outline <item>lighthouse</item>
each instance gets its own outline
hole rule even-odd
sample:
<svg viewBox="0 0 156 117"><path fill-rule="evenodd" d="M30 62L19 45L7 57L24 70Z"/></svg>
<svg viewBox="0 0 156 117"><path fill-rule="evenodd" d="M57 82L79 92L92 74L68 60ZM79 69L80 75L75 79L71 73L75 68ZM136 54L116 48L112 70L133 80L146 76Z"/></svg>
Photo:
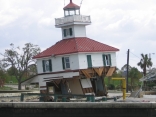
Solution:
<svg viewBox="0 0 156 117"><path fill-rule="evenodd" d="M24 85L36 83L40 84L39 85L40 91L42 93L67 94L82 94L84 95L89 93L102 96L106 95L106 92L104 84L104 77L112 76L116 69L116 53L119 49L103 43L97 41L93 39L88 38L86 34L86 26L91 24L91 20L90 16L81 15L80 6L74 4L72 0L70 0L70 3L63 8L64 16L60 18L55 18L55 27L61 29L62 38L55 44L33 57L37 62L37 75L34 76L21 83Z"/></svg>

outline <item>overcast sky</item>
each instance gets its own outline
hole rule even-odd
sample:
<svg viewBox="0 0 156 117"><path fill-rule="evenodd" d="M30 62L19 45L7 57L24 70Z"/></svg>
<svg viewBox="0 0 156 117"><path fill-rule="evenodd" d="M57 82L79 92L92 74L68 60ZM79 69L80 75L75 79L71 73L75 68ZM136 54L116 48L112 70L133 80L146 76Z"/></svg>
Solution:
<svg viewBox="0 0 156 117"><path fill-rule="evenodd" d="M152 53L156 53L156 0L83 0L81 8L81 15L91 15L92 24L87 27L87 37L120 49L117 53L117 67L120 68L126 63L127 54L127 50L130 49L130 65L136 67L141 57L140 56L141 53L147 54ZM5 49L9 48L10 43L13 43L17 46L22 46L26 43L30 42L38 45L43 50L53 45L58 41L62 39L60 29L55 28L55 18L63 17L64 0L0 0L0 53L4 53ZM153 67L156 67L156 54L151 54L152 59L153 63ZM73 2L80 6L81 0L74 0ZM70 0L65 0L65 4L68 4Z"/></svg>

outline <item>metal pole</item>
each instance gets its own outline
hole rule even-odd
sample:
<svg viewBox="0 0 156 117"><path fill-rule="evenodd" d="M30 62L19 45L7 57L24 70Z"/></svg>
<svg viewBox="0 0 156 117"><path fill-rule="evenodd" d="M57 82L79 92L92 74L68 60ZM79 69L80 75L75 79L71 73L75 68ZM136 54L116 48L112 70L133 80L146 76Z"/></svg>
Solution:
<svg viewBox="0 0 156 117"><path fill-rule="evenodd" d="M126 88L127 90L126 85L126 79L124 78L112 78L112 80L122 80L122 86L123 96L123 100L127 99L126 98Z"/></svg>
<svg viewBox="0 0 156 117"><path fill-rule="evenodd" d="M124 78L122 81L123 93L123 100L127 99L126 98L126 88L127 90L126 85L126 80Z"/></svg>
<svg viewBox="0 0 156 117"><path fill-rule="evenodd" d="M127 71L126 84L126 88L127 86L126 91L128 94L128 79L129 67L129 50L128 48L127 57Z"/></svg>

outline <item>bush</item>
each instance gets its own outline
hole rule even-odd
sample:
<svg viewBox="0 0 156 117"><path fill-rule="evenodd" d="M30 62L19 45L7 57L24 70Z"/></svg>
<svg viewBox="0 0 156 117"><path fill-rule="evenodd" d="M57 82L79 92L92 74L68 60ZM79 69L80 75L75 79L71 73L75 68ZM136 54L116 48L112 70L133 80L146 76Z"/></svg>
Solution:
<svg viewBox="0 0 156 117"><path fill-rule="evenodd" d="M114 90L115 88L116 87L112 84L109 84L108 87L109 90Z"/></svg>
<svg viewBox="0 0 156 117"><path fill-rule="evenodd" d="M29 90L31 88L27 87L26 86L26 90Z"/></svg>
<svg viewBox="0 0 156 117"><path fill-rule="evenodd" d="M147 84L148 87L153 88L153 86L156 86L156 84L154 83L151 83Z"/></svg>

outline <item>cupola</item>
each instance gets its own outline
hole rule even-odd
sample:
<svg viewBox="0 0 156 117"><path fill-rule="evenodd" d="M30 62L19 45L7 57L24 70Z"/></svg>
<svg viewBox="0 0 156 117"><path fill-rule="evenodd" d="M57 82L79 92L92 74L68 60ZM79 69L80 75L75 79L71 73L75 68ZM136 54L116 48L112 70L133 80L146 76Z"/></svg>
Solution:
<svg viewBox="0 0 156 117"><path fill-rule="evenodd" d="M75 4L74 4L72 0L70 0L69 4L67 5L63 8L64 12L64 17L59 18L55 18L55 27L57 28L61 28L62 34L62 39L66 39L80 37L86 37L86 26L91 24L91 20L90 16L81 15L80 12L80 6L79 6Z"/></svg>
<svg viewBox="0 0 156 117"><path fill-rule="evenodd" d="M80 6L77 5L72 2L72 0L70 0L70 3L62 9L64 9L64 16L66 17L67 16L76 15L80 15Z"/></svg>

